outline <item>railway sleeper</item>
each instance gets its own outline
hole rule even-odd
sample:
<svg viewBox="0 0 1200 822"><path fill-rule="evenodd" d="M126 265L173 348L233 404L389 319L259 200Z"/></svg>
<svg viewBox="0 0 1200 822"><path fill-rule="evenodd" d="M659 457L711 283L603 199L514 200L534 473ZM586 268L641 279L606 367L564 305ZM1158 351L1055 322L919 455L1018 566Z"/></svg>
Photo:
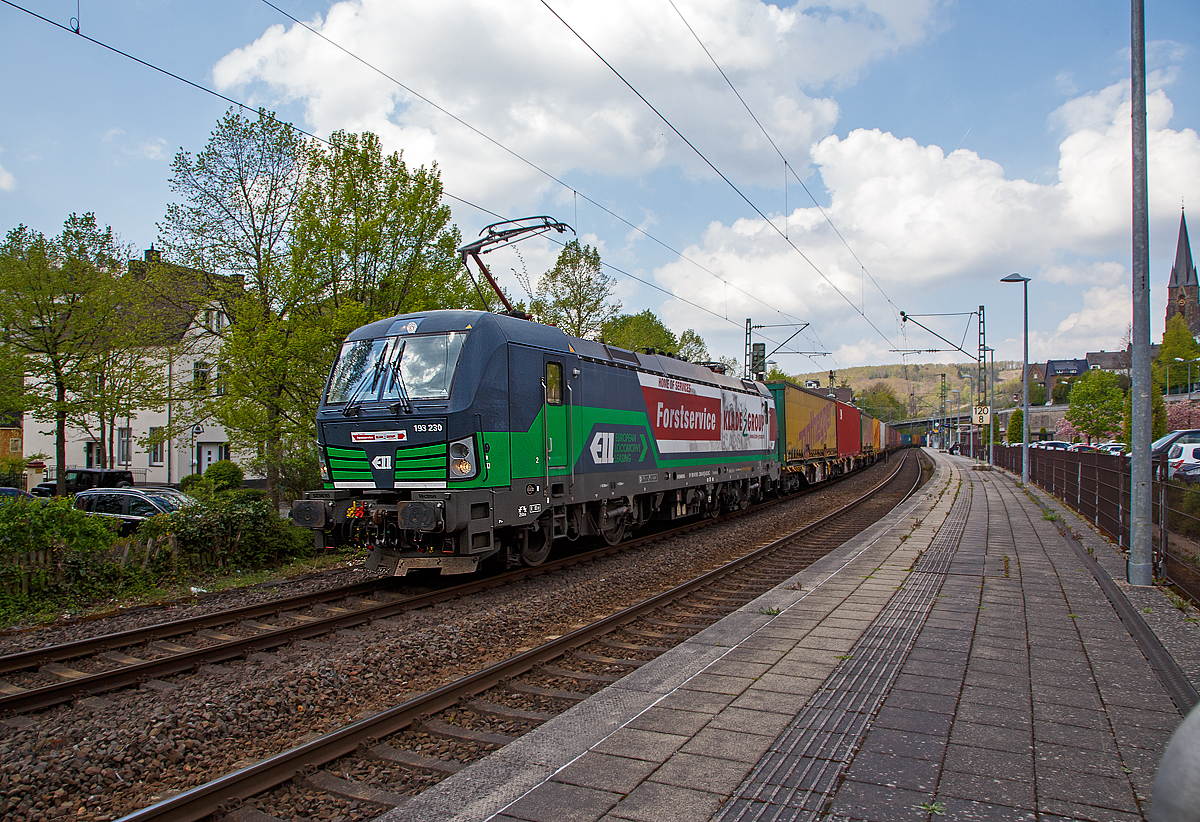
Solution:
<svg viewBox="0 0 1200 822"><path fill-rule="evenodd" d="M573 671L552 665L544 665L538 671L544 675L553 677L574 679L579 681L598 682L609 684L614 683L623 678L622 676Z"/></svg>
<svg viewBox="0 0 1200 822"><path fill-rule="evenodd" d="M553 718L558 714L536 711L528 711L477 699L467 703L466 707L478 713L497 717L503 719L514 720L536 724L540 724Z"/></svg>
<svg viewBox="0 0 1200 822"><path fill-rule="evenodd" d="M568 702L580 702L588 698L590 694L551 688L531 684L518 680L514 680L505 684L505 688L514 693L545 697Z"/></svg>
<svg viewBox="0 0 1200 822"><path fill-rule="evenodd" d="M409 799L403 795L385 791L365 783L336 776L325 771L318 770L304 778L304 784L329 794L352 800L368 802L391 808L396 807Z"/></svg>
<svg viewBox="0 0 1200 822"><path fill-rule="evenodd" d="M500 733L486 732L447 723L432 719L420 721L416 728L433 735L456 740L484 745L495 745L502 746L514 741L517 737Z"/></svg>
<svg viewBox="0 0 1200 822"><path fill-rule="evenodd" d="M636 668L646 664L647 660L641 660L617 658L593 654L581 651L574 651L573 654L580 660L602 664Z"/></svg>
<svg viewBox="0 0 1200 822"><path fill-rule="evenodd" d="M378 743L365 751L370 757L411 768L424 770L448 775L456 773L464 768L467 764L454 760L443 760L410 751L403 750L384 743Z"/></svg>

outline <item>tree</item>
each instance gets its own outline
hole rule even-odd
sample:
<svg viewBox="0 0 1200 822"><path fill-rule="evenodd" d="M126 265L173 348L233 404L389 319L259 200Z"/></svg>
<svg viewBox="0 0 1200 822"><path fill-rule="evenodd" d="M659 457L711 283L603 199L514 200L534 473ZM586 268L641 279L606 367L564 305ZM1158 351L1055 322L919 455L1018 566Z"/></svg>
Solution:
<svg viewBox="0 0 1200 822"><path fill-rule="evenodd" d="M1118 384L1117 374L1100 370L1091 370L1075 381L1069 396L1069 405L1065 417L1077 431L1087 436L1089 442L1106 438L1118 431L1122 420L1124 395Z"/></svg>
<svg viewBox="0 0 1200 822"><path fill-rule="evenodd" d="M1200 355L1200 347L1191 333L1187 323L1182 314L1174 314L1167 323L1158 357L1153 361L1152 372L1153 380L1158 384L1166 387L1166 393L1176 393L1186 385L1188 377L1188 362L1196 360Z"/></svg>
<svg viewBox="0 0 1200 822"><path fill-rule="evenodd" d="M1023 443L1024 439L1023 420L1023 411L1019 407L1011 415L1006 435L1007 443L1012 444Z"/></svg>
<svg viewBox="0 0 1200 822"><path fill-rule="evenodd" d="M1056 381L1051 394L1054 405L1068 403L1071 391L1073 386L1079 378L1077 377L1068 377Z"/></svg>
<svg viewBox="0 0 1200 822"><path fill-rule="evenodd" d="M322 301L323 284L292 270L291 234L312 152L295 130L262 110L252 121L232 107L216 125L204 150L195 156L181 150L173 160L170 187L183 201L169 205L159 238L177 261L205 273L213 300L219 302L231 321L224 334L218 366L226 391L209 397L208 408L225 427L234 446L243 451L262 451L262 466L273 505L280 505L279 480L286 442L309 437L313 426L311 405L301 399L313 395L313 386L323 381L329 335L314 308Z"/></svg>
<svg viewBox="0 0 1200 822"><path fill-rule="evenodd" d="M571 336L582 338L594 338L601 334L605 324L617 317L621 308L620 302L613 299L612 290L614 281L602 270L598 250L574 240L564 246L554 267L543 275L531 307L535 315L543 321L557 326Z"/></svg>
<svg viewBox="0 0 1200 822"><path fill-rule="evenodd" d="M1151 440L1157 439L1167 433L1167 410L1165 401L1156 384L1151 392L1152 410L1152 423ZM1132 426L1132 390L1125 397L1123 413L1122 441L1133 447L1131 430Z"/></svg>
<svg viewBox="0 0 1200 822"><path fill-rule="evenodd" d="M313 149L297 210L292 251L294 272L324 284L333 308L343 308L347 301L361 306L370 319L435 308L462 308L477 301L457 254L462 235L450 221L450 208L444 204L438 167L409 169L399 152L384 156L379 138L370 132L359 135L338 131L331 135L329 149Z"/></svg>
<svg viewBox="0 0 1200 822"><path fill-rule="evenodd" d="M0 251L0 316L8 346L8 370L13 370L12 357L19 355L25 378L15 383L23 386L23 406L39 421L53 421L55 434L55 464L58 471L59 493L63 493L63 468L66 461L66 426L80 398L86 398L85 365L102 350L106 330L116 323L117 302L113 277L123 264L122 253L112 228L99 226L93 213L69 215L59 236L50 238L21 224L9 232Z"/></svg>
<svg viewBox="0 0 1200 822"><path fill-rule="evenodd" d="M858 404L860 408L875 418L885 421L897 420L905 417L905 411L904 406L888 383L881 381L877 381L870 386L860 395Z"/></svg>
<svg viewBox="0 0 1200 822"><path fill-rule="evenodd" d="M648 348L676 354L679 347L677 338L671 330L667 328L653 311L648 309L636 315L622 314L611 319L602 326L601 337L605 342L625 349L637 351Z"/></svg>
<svg viewBox="0 0 1200 822"><path fill-rule="evenodd" d="M686 329L679 337L678 353L680 357L694 363L709 362L711 358L704 340L694 329Z"/></svg>

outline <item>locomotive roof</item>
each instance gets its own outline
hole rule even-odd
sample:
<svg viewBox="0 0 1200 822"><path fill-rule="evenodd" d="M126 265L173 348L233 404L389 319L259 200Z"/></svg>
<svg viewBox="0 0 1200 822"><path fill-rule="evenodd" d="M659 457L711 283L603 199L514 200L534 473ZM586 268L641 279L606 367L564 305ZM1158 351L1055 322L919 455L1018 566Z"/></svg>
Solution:
<svg viewBox="0 0 1200 822"><path fill-rule="evenodd" d="M634 352L594 341L570 337L559 328L502 314L479 311L451 310L431 310L387 318L358 328L346 337L351 341L409 334L445 333L450 331L485 330L502 335L507 341L536 346L554 351L573 352L585 358L616 363L624 366L740 390L752 390L769 397L769 392L754 383L716 373L703 366L667 356Z"/></svg>

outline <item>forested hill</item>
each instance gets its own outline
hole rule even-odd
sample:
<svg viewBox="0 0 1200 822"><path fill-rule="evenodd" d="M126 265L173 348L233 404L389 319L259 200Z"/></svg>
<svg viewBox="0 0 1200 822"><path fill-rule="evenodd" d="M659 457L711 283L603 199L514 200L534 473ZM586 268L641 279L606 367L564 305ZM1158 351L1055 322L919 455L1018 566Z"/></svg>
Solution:
<svg viewBox="0 0 1200 822"><path fill-rule="evenodd" d="M914 415L925 416L930 409L938 408L941 374L946 374L948 406L955 403L953 391L958 390L960 403L967 406L972 390L972 380L976 374L976 363L958 363L873 365L841 369L835 372L837 385L850 385L857 398L880 383L885 384L900 401L904 403L909 415ZM1012 405L1012 391L1020 388L1020 362L996 360L996 407L1001 408ZM815 371L796 375L792 379L802 384L805 380L817 379L822 387L828 386L829 371Z"/></svg>

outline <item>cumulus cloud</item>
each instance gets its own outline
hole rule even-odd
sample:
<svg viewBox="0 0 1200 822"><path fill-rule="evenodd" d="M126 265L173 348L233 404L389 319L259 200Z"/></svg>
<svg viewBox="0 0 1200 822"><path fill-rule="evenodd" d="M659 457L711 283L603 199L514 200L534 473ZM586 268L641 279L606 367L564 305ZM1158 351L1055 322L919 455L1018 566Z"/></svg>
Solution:
<svg viewBox="0 0 1200 822"><path fill-rule="evenodd" d="M689 175L709 174L676 140L667 128L552 15L536 6L464 0L429 3L412 0L346 0L312 23L315 29L557 176L571 171L636 176L668 164L680 164ZM751 104L782 149L802 168L812 144L828 133L838 116L837 104L821 91L850 81L870 62L920 41L931 26L940 0L835 0L813 8L777 6L756 0L679 0L679 9ZM219 88L248 88L263 101L302 101L308 123L320 134L339 128L376 131L388 148L404 149L409 160L441 163L448 188L500 208L532 202L551 185L543 176L302 27L272 26L255 42L228 54L212 71ZM670 4L615 1L559 0L554 8L668 117L727 170L749 180L764 174L761 164L748 159L767 145Z"/></svg>
<svg viewBox="0 0 1200 822"><path fill-rule="evenodd" d="M877 130L861 129L821 140L812 155L832 199L827 211L853 255L816 209L798 209L787 217L790 237L812 264L793 251L762 219L710 224L701 242L685 252L738 287L763 298L756 301L737 293L735 316L761 316L775 309L818 323L822 329L850 329L866 338L842 344L835 354L846 363L878 361L889 340L902 348L894 322L895 309L872 284L867 272L900 307L929 303L928 295L937 295L939 303L970 311L1003 273L1020 270L1041 283L1031 292L1039 307L1064 307L1056 331L1034 336L1037 356L1067 356L1115 346L1131 316L1127 266L1130 237L1130 111L1127 82L1070 100L1051 116L1062 131L1058 181L1046 185L1006 177L1001 166L966 149L949 152ZM1173 256L1182 195L1200 189L1200 140L1194 130L1169 128L1173 109L1164 87L1149 94L1150 210L1157 246ZM685 261L675 261L656 270L656 276L675 293L718 304L724 285ZM716 334L725 331L681 302L670 307L683 323L692 320ZM1155 307L1166 298L1162 281L1153 283ZM882 331L877 335L856 311L863 310Z"/></svg>

